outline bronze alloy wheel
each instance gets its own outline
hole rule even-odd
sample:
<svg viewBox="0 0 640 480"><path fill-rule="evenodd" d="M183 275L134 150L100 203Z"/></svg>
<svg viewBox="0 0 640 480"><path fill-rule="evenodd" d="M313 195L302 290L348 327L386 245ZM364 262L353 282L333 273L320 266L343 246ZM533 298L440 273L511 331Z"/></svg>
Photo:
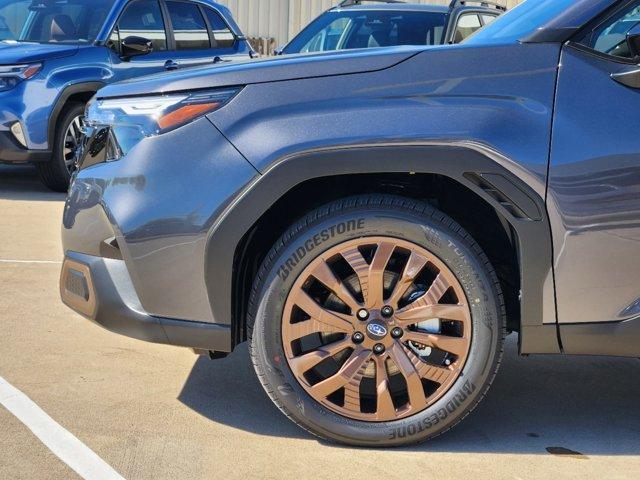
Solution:
<svg viewBox="0 0 640 480"><path fill-rule="evenodd" d="M471 346L472 325L470 309L462 286L450 269L428 250L412 242L388 237L366 237L345 242L330 249L312 261L296 280L286 300L282 322L282 338L285 355L295 377L312 398L335 413L359 421L380 422L398 420L419 413L438 400L453 386L463 369Z"/></svg>

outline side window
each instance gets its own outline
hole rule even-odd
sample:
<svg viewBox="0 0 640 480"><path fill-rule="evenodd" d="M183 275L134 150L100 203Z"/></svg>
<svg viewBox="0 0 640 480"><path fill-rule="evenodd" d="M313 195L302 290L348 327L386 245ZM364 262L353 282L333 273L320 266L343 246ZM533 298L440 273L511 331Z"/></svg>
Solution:
<svg viewBox="0 0 640 480"><path fill-rule="evenodd" d="M127 6L120 18L118 26L112 35L110 40L112 44L119 45L120 41L130 36L136 36L143 37L153 42L154 47L154 51L163 51L167 49L167 40L165 26L158 0L137 0Z"/></svg>
<svg viewBox="0 0 640 480"><path fill-rule="evenodd" d="M178 1L168 1L166 3L172 25L177 50L210 49L210 44L209 33L204 19L197 4Z"/></svg>
<svg viewBox="0 0 640 480"><path fill-rule="evenodd" d="M30 10L28 8L31 2L27 0L21 0L23 1L9 3L0 5L0 41L5 40L14 40L19 38L22 28L26 21Z"/></svg>
<svg viewBox="0 0 640 480"><path fill-rule="evenodd" d="M345 45L347 49L385 47L398 44L398 26L399 22L404 20L404 15L391 15L383 13L381 14L367 15L366 18L359 19L353 29L350 33Z"/></svg>
<svg viewBox="0 0 640 480"><path fill-rule="evenodd" d="M463 14L459 17L455 32L454 39L454 43L460 43L465 39L470 36L482 27L478 14L473 13L471 14Z"/></svg>
<svg viewBox="0 0 640 480"><path fill-rule="evenodd" d="M61 6L53 12L38 15L34 20L29 33L30 38L42 40L46 42L60 42L80 40L81 36L78 30L79 28L81 15L83 10L82 5L68 3Z"/></svg>
<svg viewBox="0 0 640 480"><path fill-rule="evenodd" d="M618 57L631 59L632 55L626 43L626 36L629 31L640 22L640 2L633 2L633 4L617 14L605 21L583 39L581 43L599 52Z"/></svg>
<svg viewBox="0 0 640 480"><path fill-rule="evenodd" d="M86 31L86 38L90 39L94 39L98 36L109 13L109 9L104 7L94 6L92 5L85 14L86 16L86 23L83 27Z"/></svg>
<svg viewBox="0 0 640 480"><path fill-rule="evenodd" d="M487 25L494 21L497 17L496 15L484 14L481 15L482 19L483 25Z"/></svg>
<svg viewBox="0 0 640 480"><path fill-rule="evenodd" d="M221 16L215 11L205 7L205 12L210 25L215 43L214 48L232 48L235 44L236 40L235 36Z"/></svg>
<svg viewBox="0 0 640 480"><path fill-rule="evenodd" d="M352 21L347 18L338 18L317 33L302 47L301 52L305 53L310 52L332 51L342 47L339 43L345 32L351 28Z"/></svg>

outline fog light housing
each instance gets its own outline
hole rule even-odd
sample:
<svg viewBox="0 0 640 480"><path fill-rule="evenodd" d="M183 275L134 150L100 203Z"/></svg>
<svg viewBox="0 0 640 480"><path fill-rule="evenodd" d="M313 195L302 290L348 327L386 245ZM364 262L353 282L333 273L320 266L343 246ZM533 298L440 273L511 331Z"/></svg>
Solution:
<svg viewBox="0 0 640 480"><path fill-rule="evenodd" d="M67 258L64 262L62 268L60 284L60 293L62 300L67 306L86 317L93 318L96 311L97 302L92 275L88 266L77 261Z"/></svg>
<svg viewBox="0 0 640 480"><path fill-rule="evenodd" d="M11 131L14 136L19 143L25 148L27 148L27 144L25 135L22 126L20 122L15 122L11 127Z"/></svg>

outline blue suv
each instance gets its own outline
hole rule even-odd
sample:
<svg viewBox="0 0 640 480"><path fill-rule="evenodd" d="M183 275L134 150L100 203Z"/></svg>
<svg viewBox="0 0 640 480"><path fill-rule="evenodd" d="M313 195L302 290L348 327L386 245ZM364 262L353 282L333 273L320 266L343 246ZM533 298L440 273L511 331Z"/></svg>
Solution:
<svg viewBox="0 0 640 480"><path fill-rule="evenodd" d="M85 105L98 89L110 83L162 71L249 58L255 55L226 7L207 0L0 0L0 163L35 163L43 183L52 190L65 191L76 166Z"/></svg>

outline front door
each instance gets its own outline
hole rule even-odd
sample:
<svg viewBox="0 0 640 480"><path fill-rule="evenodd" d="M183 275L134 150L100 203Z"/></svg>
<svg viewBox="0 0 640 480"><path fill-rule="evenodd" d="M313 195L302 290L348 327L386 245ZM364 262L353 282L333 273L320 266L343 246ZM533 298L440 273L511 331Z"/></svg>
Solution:
<svg viewBox="0 0 640 480"><path fill-rule="evenodd" d="M176 52L170 51L166 25L159 0L133 0L125 8L118 21L117 25L112 34L109 42L112 53L112 62L117 81L121 80L164 71L172 68ZM132 36L141 37L153 41L153 52L147 55L126 59L121 58L119 51L121 41Z"/></svg>
<svg viewBox="0 0 640 480"><path fill-rule="evenodd" d="M183 68L201 65L213 65L216 60L221 61L220 57L216 58L216 51L212 48L209 30L201 6L192 2L180 0L170 0L165 2L174 42L176 68Z"/></svg>
<svg viewBox="0 0 640 480"><path fill-rule="evenodd" d="M640 60L632 57L626 42L627 33L640 22L640 0L624 5L574 42L567 44L563 49L560 65L550 165L548 203L554 238L558 318L560 324L606 322L617 322L640 316L640 134L639 130L640 100L640 83Z"/></svg>

